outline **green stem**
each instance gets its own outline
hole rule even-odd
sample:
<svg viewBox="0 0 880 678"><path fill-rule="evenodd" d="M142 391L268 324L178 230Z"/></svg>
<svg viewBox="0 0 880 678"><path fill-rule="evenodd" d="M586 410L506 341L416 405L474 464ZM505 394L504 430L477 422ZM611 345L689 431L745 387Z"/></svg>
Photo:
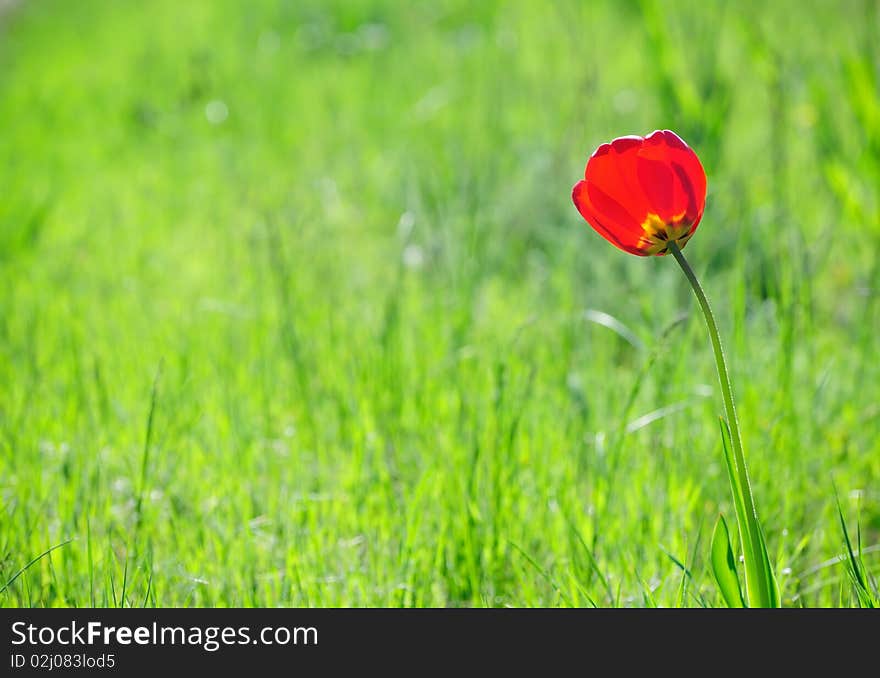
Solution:
<svg viewBox="0 0 880 678"><path fill-rule="evenodd" d="M735 502L739 493L746 516L738 516L746 568L746 586L751 605L759 607L777 607L778 595L775 590L774 578L770 569L756 511L744 455L734 399L726 362L716 322L708 300L694 272L675 241L670 241L668 248L686 276L695 294L704 315L713 349L734 456L736 482L732 487Z"/></svg>

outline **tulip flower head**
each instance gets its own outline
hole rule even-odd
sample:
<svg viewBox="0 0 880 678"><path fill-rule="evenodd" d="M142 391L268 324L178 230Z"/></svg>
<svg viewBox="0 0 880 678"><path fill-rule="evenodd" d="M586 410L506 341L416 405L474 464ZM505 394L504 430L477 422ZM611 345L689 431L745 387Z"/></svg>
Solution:
<svg viewBox="0 0 880 678"><path fill-rule="evenodd" d="M722 418L723 445L743 552L746 592L743 596L733 558L725 521L721 517L712 538L712 567L722 595L728 606L779 607L781 598L752 496L731 384L718 328L707 297L694 271L681 251L696 230L704 211L707 185L705 172L695 152L674 133L668 130L657 130L646 137L624 136L599 146L587 162L584 178L572 189L572 199L579 212L598 233L620 249L639 256L658 256L672 254L692 287L704 315L714 354L726 419Z"/></svg>
<svg viewBox="0 0 880 678"><path fill-rule="evenodd" d="M704 170L696 154L679 136L668 130L657 130L646 137L624 136L599 146L588 160L584 178L573 187L572 198L579 212L598 233L620 249L639 256L666 255L670 241L676 242L679 248L683 248L697 228L704 210L707 184Z"/></svg>

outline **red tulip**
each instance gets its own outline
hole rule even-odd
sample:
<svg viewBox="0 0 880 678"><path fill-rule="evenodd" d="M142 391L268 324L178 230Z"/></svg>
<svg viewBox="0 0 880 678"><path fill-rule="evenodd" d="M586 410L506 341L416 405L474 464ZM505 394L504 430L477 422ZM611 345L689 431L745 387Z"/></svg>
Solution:
<svg viewBox="0 0 880 678"><path fill-rule="evenodd" d="M696 229L704 210L707 184L704 170L695 152L671 130L658 130L646 137L625 136L601 145L588 160L584 179L574 186L572 196L575 205L580 213L597 232L620 249L640 256L665 255L670 239L683 248Z"/></svg>

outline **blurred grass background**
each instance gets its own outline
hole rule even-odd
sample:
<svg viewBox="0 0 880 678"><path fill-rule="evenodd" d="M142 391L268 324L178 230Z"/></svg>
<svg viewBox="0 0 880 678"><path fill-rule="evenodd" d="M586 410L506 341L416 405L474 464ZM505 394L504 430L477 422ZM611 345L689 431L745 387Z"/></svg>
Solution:
<svg viewBox="0 0 880 678"><path fill-rule="evenodd" d="M876 2L594 2L192 1L25 0L0 15L0 585L49 547L71 540L27 569L0 594L4 606L388 606L721 605L707 568L708 538L719 510L733 519L717 420L721 407L706 332L687 284L670 259L628 257L594 234L571 205L570 192L593 148L615 136L673 128L698 152L710 178L707 214L686 251L713 301L727 346L755 494L787 606L856 605L840 556L845 546L835 507L835 485L853 535L858 524L869 571L880 567L880 311L880 27Z"/></svg>

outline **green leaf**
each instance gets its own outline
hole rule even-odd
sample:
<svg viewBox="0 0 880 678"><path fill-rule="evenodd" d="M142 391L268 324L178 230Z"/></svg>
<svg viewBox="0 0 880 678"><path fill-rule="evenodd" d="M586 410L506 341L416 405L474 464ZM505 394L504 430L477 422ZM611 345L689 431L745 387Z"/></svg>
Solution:
<svg viewBox="0 0 880 678"><path fill-rule="evenodd" d="M778 583L771 565L762 526L758 523L755 517L753 530L755 535L756 547L761 562L760 575L764 577L764 591L766 592L765 607L776 608L781 608L782 605Z"/></svg>
<svg viewBox="0 0 880 678"><path fill-rule="evenodd" d="M733 608L740 608L745 607L739 580L736 568L736 564L730 541L727 525L723 515L719 515L713 533L711 543L711 566L718 587L728 607Z"/></svg>
<svg viewBox="0 0 880 678"><path fill-rule="evenodd" d="M779 608L781 604L778 585L770 562L762 529L755 514L747 510L744 494L749 491L740 484L736 458L732 450L732 442L728 422L720 417L723 447L734 503L738 528L743 550L746 588L746 601L749 607L760 607Z"/></svg>

